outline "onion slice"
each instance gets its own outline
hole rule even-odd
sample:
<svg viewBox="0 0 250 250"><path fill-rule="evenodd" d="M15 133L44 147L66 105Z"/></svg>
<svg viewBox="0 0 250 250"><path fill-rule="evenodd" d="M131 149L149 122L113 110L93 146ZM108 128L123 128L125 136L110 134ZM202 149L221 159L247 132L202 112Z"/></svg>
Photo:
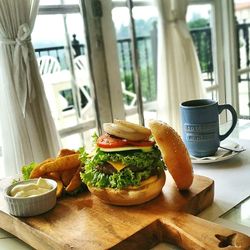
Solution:
<svg viewBox="0 0 250 250"><path fill-rule="evenodd" d="M141 134L145 134L145 136L149 137L151 134L151 130L143 126L129 122L128 122L124 120L119 120L115 119L114 122L116 124L121 125L125 127L130 128Z"/></svg>
<svg viewBox="0 0 250 250"><path fill-rule="evenodd" d="M148 140L149 136L149 133L142 133L137 130L131 126L129 127L123 124L119 123L118 124L114 123L104 123L103 126L105 132L111 135L116 136L120 138L123 138L128 140L135 141Z"/></svg>

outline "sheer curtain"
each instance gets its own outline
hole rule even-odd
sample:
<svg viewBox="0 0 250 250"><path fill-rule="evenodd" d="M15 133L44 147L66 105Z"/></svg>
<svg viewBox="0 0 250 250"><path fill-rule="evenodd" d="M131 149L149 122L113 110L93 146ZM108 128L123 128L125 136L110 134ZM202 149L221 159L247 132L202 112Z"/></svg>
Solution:
<svg viewBox="0 0 250 250"><path fill-rule="evenodd" d="M156 0L156 4L159 15L158 38L158 75L157 79L158 85L158 118L168 123L176 130L180 133L181 129L180 121L179 106L181 102L192 99L196 99L204 97L205 90L203 90L200 66L193 43L192 38L189 32L185 19L187 8L187 0Z"/></svg>
<svg viewBox="0 0 250 250"><path fill-rule="evenodd" d="M39 5L39 0L1 0L0 5L0 105L2 141L4 161L4 167L5 175L14 175L20 172L22 166L33 161L39 162L46 158L55 156L59 148L59 138L51 115L49 109L38 68L35 55L31 41L31 32L33 28Z"/></svg>

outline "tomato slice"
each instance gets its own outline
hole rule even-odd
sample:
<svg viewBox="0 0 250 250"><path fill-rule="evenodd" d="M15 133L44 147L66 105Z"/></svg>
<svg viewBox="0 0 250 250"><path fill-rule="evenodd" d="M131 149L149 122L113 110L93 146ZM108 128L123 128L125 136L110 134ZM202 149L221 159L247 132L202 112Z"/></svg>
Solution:
<svg viewBox="0 0 250 250"><path fill-rule="evenodd" d="M156 143L153 141L132 141L125 139L120 138L112 136L106 133L102 135L97 139L97 146L101 148L115 148L129 146L134 146L141 147L152 146Z"/></svg>
<svg viewBox="0 0 250 250"><path fill-rule="evenodd" d="M150 140L146 141L130 141L129 139L128 143L129 145L142 147L146 146L144 147L149 146L153 146L155 143L155 141L148 141Z"/></svg>
<svg viewBox="0 0 250 250"><path fill-rule="evenodd" d="M111 136L107 133L102 135L97 139L97 145L98 147L107 148L111 148L127 146L128 144L126 139L123 139Z"/></svg>

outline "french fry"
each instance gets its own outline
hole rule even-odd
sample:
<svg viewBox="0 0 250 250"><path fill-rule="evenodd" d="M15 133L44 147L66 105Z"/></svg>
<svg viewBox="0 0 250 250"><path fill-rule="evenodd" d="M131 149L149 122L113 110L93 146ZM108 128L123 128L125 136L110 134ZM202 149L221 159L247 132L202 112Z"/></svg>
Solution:
<svg viewBox="0 0 250 250"><path fill-rule="evenodd" d="M75 190L79 187L80 187L81 183L80 173L81 169L81 166L80 166L75 173L69 184L66 188L65 190L68 192L71 192Z"/></svg>
<svg viewBox="0 0 250 250"><path fill-rule="evenodd" d="M48 173L53 172L62 171L72 169L77 167L80 165L79 154L72 154L74 155L69 155L58 158L57 157L54 161L46 163L42 165L38 168L35 168L31 173L31 177L29 178L36 178L40 176L42 176Z"/></svg>
<svg viewBox="0 0 250 250"><path fill-rule="evenodd" d="M47 172L47 177L55 180L61 180L60 172L49 172L48 174Z"/></svg>
<svg viewBox="0 0 250 250"><path fill-rule="evenodd" d="M64 185L64 186L68 186L70 182L77 170L77 168L73 168L75 169L66 170L61 173L61 179Z"/></svg>
<svg viewBox="0 0 250 250"><path fill-rule="evenodd" d="M49 158L45 160L39 164L32 170L29 178L38 178L42 176L44 174L40 174L40 169L42 165L43 167L43 165L54 161L54 160L53 158Z"/></svg>
<svg viewBox="0 0 250 250"><path fill-rule="evenodd" d="M68 149L61 149L59 152L57 157L62 157L68 155L76 154L76 151Z"/></svg>
<svg viewBox="0 0 250 250"><path fill-rule="evenodd" d="M61 197L63 190L63 186L64 188L62 181L58 180L54 180L58 183L57 184L56 196L57 198Z"/></svg>

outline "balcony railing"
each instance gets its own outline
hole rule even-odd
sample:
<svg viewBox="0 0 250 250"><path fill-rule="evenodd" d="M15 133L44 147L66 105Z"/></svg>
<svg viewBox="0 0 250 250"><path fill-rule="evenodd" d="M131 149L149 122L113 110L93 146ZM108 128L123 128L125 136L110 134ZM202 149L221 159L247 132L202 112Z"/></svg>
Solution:
<svg viewBox="0 0 250 250"><path fill-rule="evenodd" d="M157 48L157 29L155 24L150 35L137 37L137 43L139 50L140 73L142 85L142 93L144 100L149 102L156 99L156 80L157 58L156 54ZM207 27L203 28L197 28L190 31L196 48L201 68L203 75L203 79L207 84L212 85L214 84L214 74L212 46L211 31L211 27ZM125 86L128 91L135 92L132 64L131 45L131 41L130 37L125 39L118 39L117 42L121 76L122 80L125 84ZM239 69L250 66L249 44L250 32L249 34L250 24L245 23L237 25L238 43L238 61ZM35 50L37 57L44 55L51 55L57 58L61 65L62 69L68 69L65 56L65 49L62 45L57 47L37 48ZM82 54L85 54L85 49L84 45L79 43L74 35L72 43L75 52L75 56ZM243 76L239 75L239 83L245 82L250 90L249 74L244 74ZM248 114L240 114L240 117L250 119L250 108ZM131 100L127 96L124 102L129 103ZM250 99L250 91L248 91L248 104Z"/></svg>

